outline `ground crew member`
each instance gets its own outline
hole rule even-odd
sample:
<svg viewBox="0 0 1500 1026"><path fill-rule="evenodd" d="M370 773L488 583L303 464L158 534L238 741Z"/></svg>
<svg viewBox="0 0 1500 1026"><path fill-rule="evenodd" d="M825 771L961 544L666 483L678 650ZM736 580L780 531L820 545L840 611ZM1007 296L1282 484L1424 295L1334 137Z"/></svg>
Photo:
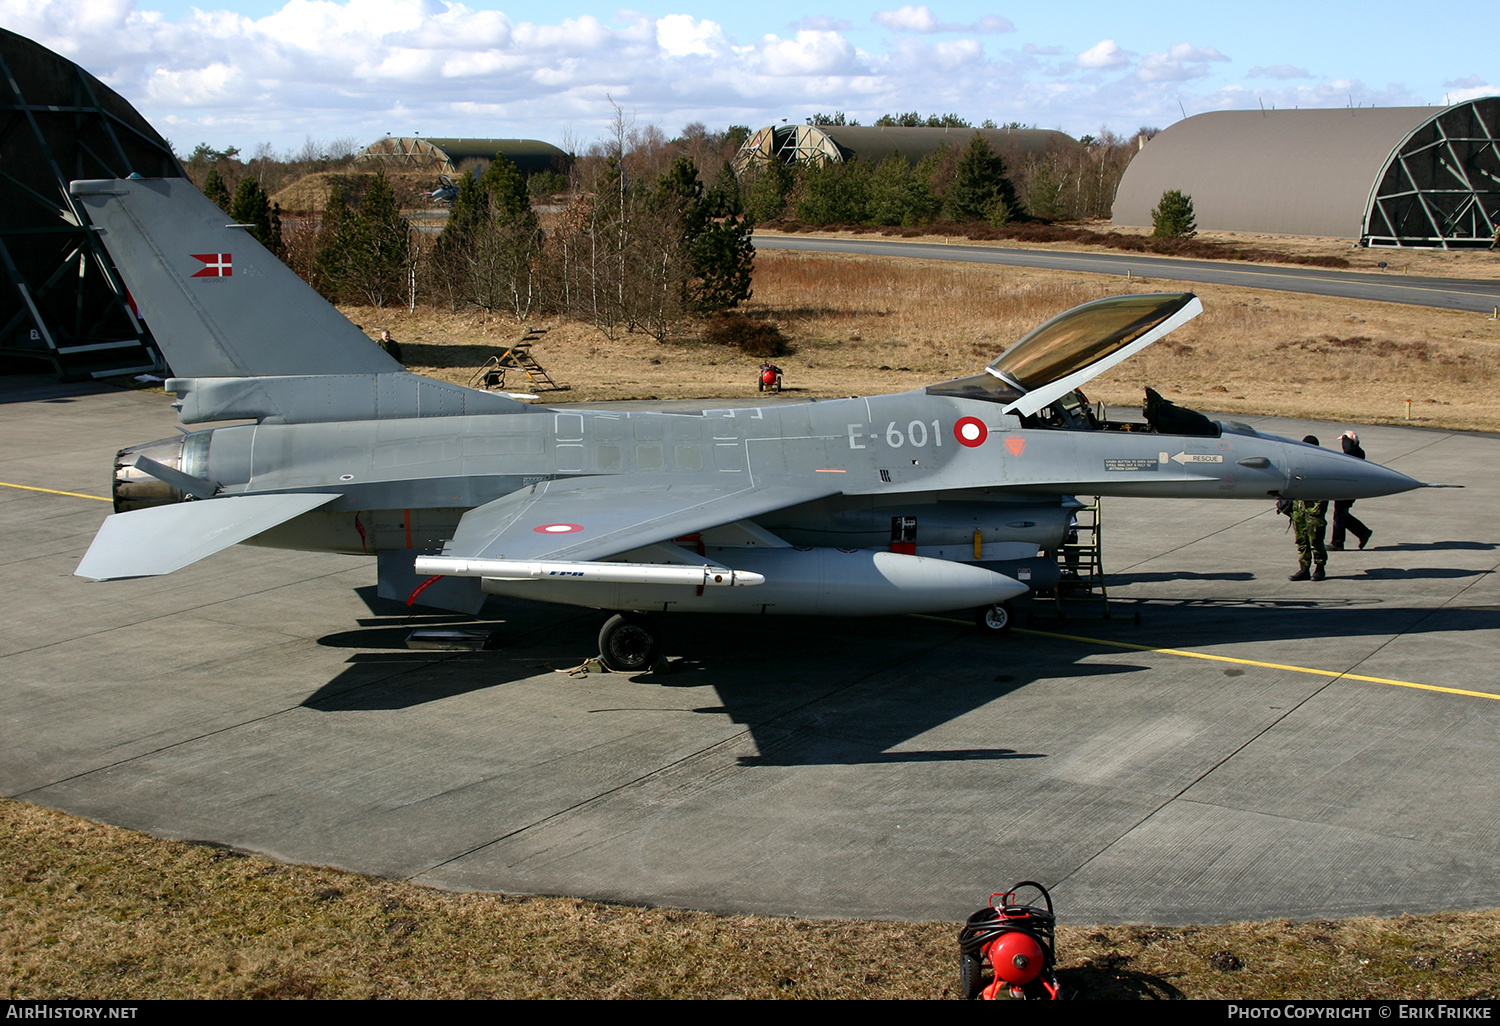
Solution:
<svg viewBox="0 0 1500 1026"><path fill-rule="evenodd" d="M1299 553L1299 570L1288 578L1293 581L1313 580L1318 581L1325 579L1325 567L1327 556L1324 539L1327 525L1327 500L1316 501L1299 499L1293 501L1292 522ZM1302 442L1316 446L1320 444L1316 436L1305 436Z"/></svg>

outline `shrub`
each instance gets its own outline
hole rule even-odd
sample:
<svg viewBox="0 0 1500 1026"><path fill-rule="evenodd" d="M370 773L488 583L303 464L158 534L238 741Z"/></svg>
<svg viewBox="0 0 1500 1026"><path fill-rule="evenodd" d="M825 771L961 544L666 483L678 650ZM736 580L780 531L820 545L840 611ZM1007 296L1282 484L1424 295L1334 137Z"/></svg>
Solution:
<svg viewBox="0 0 1500 1026"><path fill-rule="evenodd" d="M703 332L703 340L712 344L733 346L750 356L762 359L787 355L790 350L788 340L774 323L755 319L743 314L724 314L708 319Z"/></svg>
<svg viewBox="0 0 1500 1026"><path fill-rule="evenodd" d="M1167 190L1162 195L1158 205L1151 212L1154 227L1153 236L1164 238L1190 238L1197 234L1192 197L1178 190Z"/></svg>

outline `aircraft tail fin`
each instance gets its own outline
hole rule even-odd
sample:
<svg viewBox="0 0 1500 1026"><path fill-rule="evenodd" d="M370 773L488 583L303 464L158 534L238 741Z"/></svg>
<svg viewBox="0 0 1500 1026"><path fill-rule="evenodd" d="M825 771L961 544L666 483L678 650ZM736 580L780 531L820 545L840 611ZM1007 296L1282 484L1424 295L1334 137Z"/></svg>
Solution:
<svg viewBox="0 0 1500 1026"><path fill-rule="evenodd" d="M212 378L344 374L385 374L403 371L401 366L297 275L185 179L131 179L72 182L71 190L85 209L176 376L183 378Z"/></svg>

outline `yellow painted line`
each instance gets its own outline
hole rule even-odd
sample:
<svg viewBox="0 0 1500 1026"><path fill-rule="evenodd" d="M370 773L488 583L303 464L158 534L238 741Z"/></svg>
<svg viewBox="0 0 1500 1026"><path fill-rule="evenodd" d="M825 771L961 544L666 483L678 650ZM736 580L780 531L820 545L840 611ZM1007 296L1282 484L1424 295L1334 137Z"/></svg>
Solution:
<svg viewBox="0 0 1500 1026"><path fill-rule="evenodd" d="M107 497L72 492L5 482L0 482L0 486L8 487L45 493L65 496L82 498L108 502L113 500Z"/></svg>
<svg viewBox="0 0 1500 1026"><path fill-rule="evenodd" d="M1129 650L1161 653L1175 656L1259 667L1320 676L1375 683L1443 693L1495 700L1500 700L1500 694L1482 692L1358 674L1208 654L1184 650L1144 645L1016 627L1012 629L1017 633L1079 642ZM931 616L925 618L954 623L966 622L952 618Z"/></svg>

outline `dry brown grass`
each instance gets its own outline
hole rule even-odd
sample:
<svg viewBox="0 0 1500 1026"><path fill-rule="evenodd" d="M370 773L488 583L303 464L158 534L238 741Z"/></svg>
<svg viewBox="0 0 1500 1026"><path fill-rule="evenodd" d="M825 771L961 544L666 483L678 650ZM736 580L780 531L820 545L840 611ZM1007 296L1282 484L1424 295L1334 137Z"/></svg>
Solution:
<svg viewBox="0 0 1500 1026"><path fill-rule="evenodd" d="M894 392L976 372L1025 331L1072 305L1120 291L1195 291L1204 299L1205 315L1087 387L1090 397L1119 405L1137 405L1146 384L1184 404L1226 414L1261 414L1362 423L1405 423L1407 399L1411 399L1411 424L1455 429L1500 430L1500 323L1479 314L1160 280L1132 281L1069 272L767 250L758 253L754 297L745 312L777 324L791 340L793 354L778 360L792 394L821 397ZM534 352L554 377L572 388L548 400L610 400L636 398L716 398L751 393L758 361L726 347L706 345L691 337L659 344L639 335L612 340L583 325L555 323ZM389 326L401 341L411 369L464 383L483 360L520 336L523 327L506 318L358 309L345 311L371 332Z"/></svg>
<svg viewBox="0 0 1500 1026"><path fill-rule="evenodd" d="M0 974L5 999L318 998L882 998L955 997L958 924L811 921L618 906L568 899L449 893L317 867L283 865L210 845L166 841L4 799L0 804ZM1493 998L1500 985L1500 914L1484 912L1294 924L1286 920L1215 927L1077 926L1062 907L1058 941L1060 980L1070 995L1088 998Z"/></svg>

